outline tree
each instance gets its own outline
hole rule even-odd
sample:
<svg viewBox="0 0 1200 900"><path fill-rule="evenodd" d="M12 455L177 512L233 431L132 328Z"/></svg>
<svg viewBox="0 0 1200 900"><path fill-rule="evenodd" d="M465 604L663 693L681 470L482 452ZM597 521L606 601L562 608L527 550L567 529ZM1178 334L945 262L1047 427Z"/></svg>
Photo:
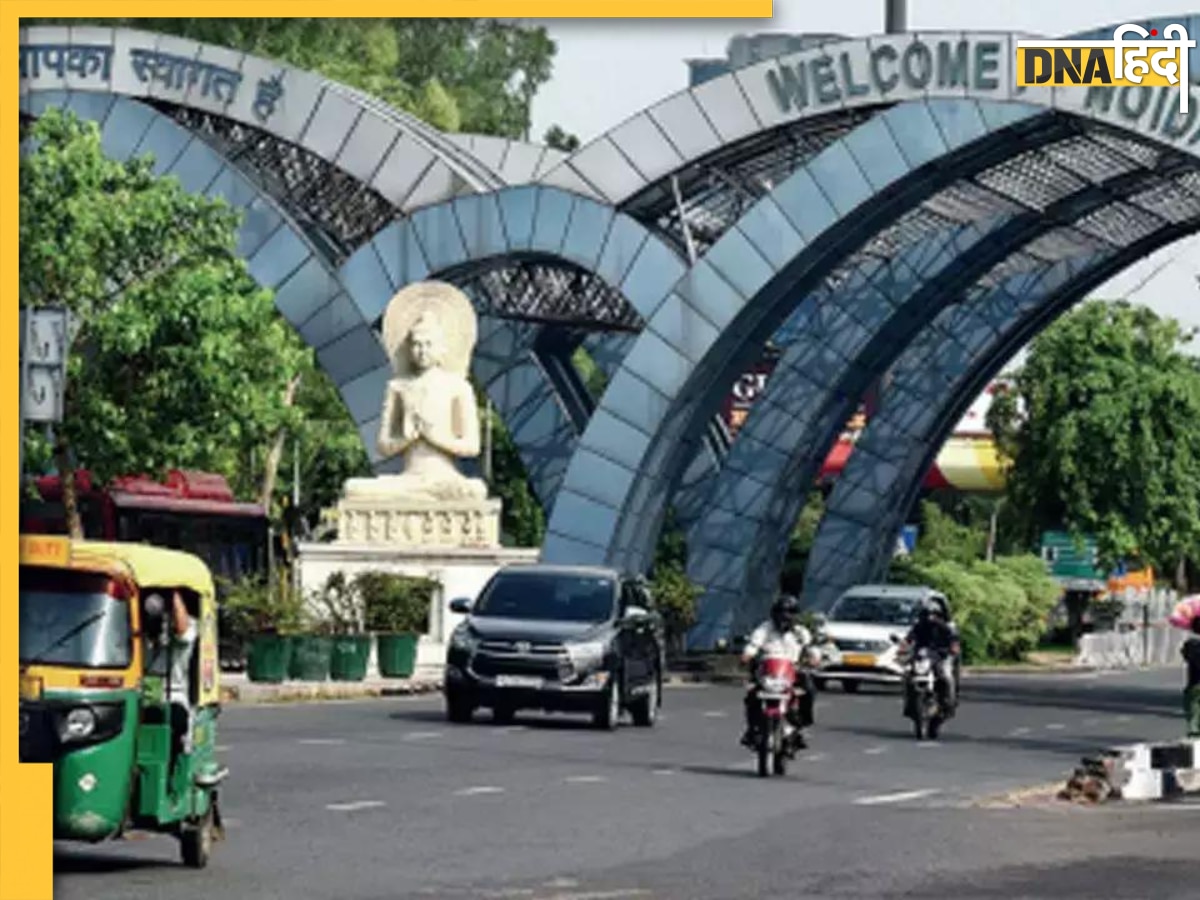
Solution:
<svg viewBox="0 0 1200 900"><path fill-rule="evenodd" d="M101 24L134 28L191 38L282 61L358 88L412 113L441 129L522 138L528 130L533 96L550 77L555 46L543 28L480 19L338 18L153 18L23 20L23 24Z"/></svg>
<svg viewBox="0 0 1200 900"><path fill-rule="evenodd" d="M1120 560L1148 563L1183 580L1187 559L1196 559L1200 540L1200 371L1179 348L1192 337L1174 320L1161 318L1142 306L1095 301L1074 310L1033 341L1029 358L1015 380L1016 394L999 397L989 414L989 423L1011 465L1007 491L1011 502L1022 514L1030 542L1039 531L1064 527L1074 535L1094 534L1102 562L1108 566ZM1025 407L1024 417L1017 415L1018 399Z"/></svg>
<svg viewBox="0 0 1200 900"><path fill-rule="evenodd" d="M176 179L155 176L149 158L120 163L104 156L97 126L50 109L30 132L38 148L20 163L20 297L30 307L60 303L71 310L79 324L70 353L64 420L55 431L53 454L63 485L64 506L72 535L82 535L73 485L76 465L85 464L103 482L119 473L160 473L169 467L206 469L227 474L244 493L256 489L244 465L253 448L264 450L281 430L294 426L298 410L283 402L288 381L309 352L275 311L270 293L255 286L236 250L237 215L222 201L186 194Z"/></svg>
<svg viewBox="0 0 1200 900"><path fill-rule="evenodd" d="M568 153L574 153L581 145L580 139L573 134L567 132L558 125L554 125L549 128L544 136L543 141L548 147Z"/></svg>

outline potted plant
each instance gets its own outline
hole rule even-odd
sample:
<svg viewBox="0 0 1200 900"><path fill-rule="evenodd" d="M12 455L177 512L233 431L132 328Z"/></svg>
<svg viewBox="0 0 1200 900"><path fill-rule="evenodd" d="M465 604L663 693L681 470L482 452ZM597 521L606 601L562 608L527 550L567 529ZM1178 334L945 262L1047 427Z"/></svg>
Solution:
<svg viewBox="0 0 1200 900"><path fill-rule="evenodd" d="M332 635L336 628L327 619L330 595L336 595L347 590L345 576L339 572L330 576L322 587L310 595L307 611L308 624L303 633L295 636L292 641L293 645L289 675L294 681L323 682L331 677ZM315 615L313 610L321 610L325 615Z"/></svg>
<svg viewBox="0 0 1200 900"><path fill-rule="evenodd" d="M222 606L224 627L232 638L241 638L237 642L247 648L247 677L255 683L279 683L285 680L289 671L291 652L291 635L298 630L301 620L301 603L285 578L248 580L228 584Z"/></svg>
<svg viewBox="0 0 1200 900"><path fill-rule="evenodd" d="M355 583L356 593L361 597L367 631L375 633L380 675L391 678L410 678L415 668L417 642L427 630L431 603L438 588L438 582L430 579L379 572L365 572L356 577Z"/></svg>
<svg viewBox="0 0 1200 900"><path fill-rule="evenodd" d="M319 597L325 613L325 623L331 634L329 672L331 679L337 681L361 681L365 679L370 654L371 638L363 629L362 604L354 583L346 579L344 573L339 572L329 577Z"/></svg>

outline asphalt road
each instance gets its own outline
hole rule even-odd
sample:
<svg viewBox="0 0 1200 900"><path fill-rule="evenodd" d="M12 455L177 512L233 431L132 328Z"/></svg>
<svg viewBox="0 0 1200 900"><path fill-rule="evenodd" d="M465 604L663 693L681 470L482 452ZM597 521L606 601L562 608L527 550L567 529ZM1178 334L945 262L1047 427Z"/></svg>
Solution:
<svg viewBox="0 0 1200 900"><path fill-rule="evenodd" d="M668 689L658 727L599 734L577 719L527 714L510 728L490 724L484 712L468 727L444 722L439 697L226 709L220 736L232 775L222 796L229 835L203 873L181 868L174 840L154 836L94 847L56 845L56 898L171 900L220 897L301 900L486 900L715 900L719 898L1025 898L1194 898L1200 894L1195 838L1200 806L986 808L977 803L984 795L1063 780L1082 756L1110 743L1178 737L1181 732L1178 671L1107 676L979 676L965 681L961 711L937 744L917 744L893 690L847 696L835 688L821 696L812 744L785 779L758 779L750 752L740 749L740 692L734 687L702 686Z"/></svg>

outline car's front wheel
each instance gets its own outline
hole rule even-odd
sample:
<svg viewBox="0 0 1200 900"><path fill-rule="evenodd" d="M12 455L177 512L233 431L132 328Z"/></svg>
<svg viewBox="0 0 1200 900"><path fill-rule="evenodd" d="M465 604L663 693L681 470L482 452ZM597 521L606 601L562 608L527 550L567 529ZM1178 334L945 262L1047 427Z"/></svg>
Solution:
<svg viewBox="0 0 1200 900"><path fill-rule="evenodd" d="M619 677L616 673L613 673L600 700L599 705L593 715L593 725L597 728L603 730L614 730L618 727L621 709L621 695Z"/></svg>
<svg viewBox="0 0 1200 900"><path fill-rule="evenodd" d="M458 691L447 691L446 696L446 715L449 722L460 724L470 723L477 705L471 697Z"/></svg>

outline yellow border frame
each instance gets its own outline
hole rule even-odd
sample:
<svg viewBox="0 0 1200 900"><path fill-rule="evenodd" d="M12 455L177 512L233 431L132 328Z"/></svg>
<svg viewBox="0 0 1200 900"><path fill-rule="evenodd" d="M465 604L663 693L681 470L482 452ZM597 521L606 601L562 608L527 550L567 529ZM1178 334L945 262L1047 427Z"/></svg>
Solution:
<svg viewBox="0 0 1200 900"><path fill-rule="evenodd" d="M20 765L16 728L19 697L17 604L7 602L0 623L0 672L14 679L0 694L0 900L50 900L53 896L53 853L50 767L43 765ZM706 18L752 19L772 17L772 0L530 0L407 0L402 11L411 17L440 17L697 19ZM0 144L3 148L3 180L0 195L0 275L13 328L6 339L10 364L17 365L19 340L17 330L19 202L19 116L0 107ZM39 0L0 0L0 43L17 56L19 19L55 13L60 16L162 16L169 6L145 0ZM312 0L209 0L202 6L207 17L295 16L299 11L320 16L329 4ZM0 596L8 600L18 591L18 503L4 503L0 518L0 544L7 549L0 560ZM11 429L19 400L12 381L5 381L2 395L4 447L0 496L12 497L6 492L18 475L17 437ZM395 3L350 0L341 7L356 17L393 16L400 11ZM19 107L19 71L11 56L2 96Z"/></svg>

